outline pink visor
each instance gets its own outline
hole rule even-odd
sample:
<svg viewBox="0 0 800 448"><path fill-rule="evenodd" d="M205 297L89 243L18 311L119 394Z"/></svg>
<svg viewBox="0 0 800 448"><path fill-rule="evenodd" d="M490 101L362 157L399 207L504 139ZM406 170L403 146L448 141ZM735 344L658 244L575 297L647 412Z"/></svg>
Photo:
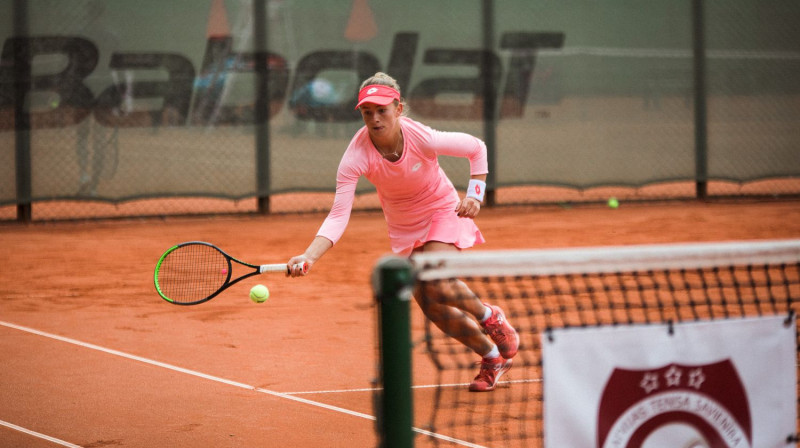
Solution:
<svg viewBox="0 0 800 448"><path fill-rule="evenodd" d="M400 100L400 93L393 88L382 85L369 85L361 89L359 93L358 103L355 108L358 109L363 103L371 103L379 105L387 105L391 103L395 100Z"/></svg>

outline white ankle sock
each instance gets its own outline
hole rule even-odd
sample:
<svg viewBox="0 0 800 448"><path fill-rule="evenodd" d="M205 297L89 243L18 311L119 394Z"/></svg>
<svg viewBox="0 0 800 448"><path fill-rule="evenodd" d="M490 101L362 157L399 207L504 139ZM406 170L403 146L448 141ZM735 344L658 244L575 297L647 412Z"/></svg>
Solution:
<svg viewBox="0 0 800 448"><path fill-rule="evenodd" d="M484 323L492 316L493 312L492 308L488 306L485 306L485 311L483 316L480 320L480 323Z"/></svg>
<svg viewBox="0 0 800 448"><path fill-rule="evenodd" d="M494 359L500 357L499 348L495 345L491 351L485 355L483 355L484 360L485 359Z"/></svg>

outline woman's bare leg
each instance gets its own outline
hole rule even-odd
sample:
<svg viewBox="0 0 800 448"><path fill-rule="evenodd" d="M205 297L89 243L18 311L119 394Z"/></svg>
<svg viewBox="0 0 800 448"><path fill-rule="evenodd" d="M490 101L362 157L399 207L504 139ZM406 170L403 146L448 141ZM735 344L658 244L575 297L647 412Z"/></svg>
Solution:
<svg viewBox="0 0 800 448"><path fill-rule="evenodd" d="M495 345L490 338L485 335L477 321L481 320L486 311L486 307L462 281L453 279L431 282L426 285L424 291L417 291L414 295L416 300L426 317L445 333L467 346L480 356L484 356L491 352ZM422 251L458 251L454 245L438 242L428 242L423 247Z"/></svg>

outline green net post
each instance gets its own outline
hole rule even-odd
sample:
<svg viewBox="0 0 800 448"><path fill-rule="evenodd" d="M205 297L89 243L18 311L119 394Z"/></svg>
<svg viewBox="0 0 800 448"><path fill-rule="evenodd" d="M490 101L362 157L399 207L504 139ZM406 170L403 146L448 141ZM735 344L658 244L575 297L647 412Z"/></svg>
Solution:
<svg viewBox="0 0 800 448"><path fill-rule="evenodd" d="M377 425L382 448L409 448L413 446L413 417L411 383L410 303L412 297L413 279L411 264L409 259L391 256L380 259L373 274L373 287L378 304L379 316L380 360L380 378L383 388L377 410L378 418Z"/></svg>

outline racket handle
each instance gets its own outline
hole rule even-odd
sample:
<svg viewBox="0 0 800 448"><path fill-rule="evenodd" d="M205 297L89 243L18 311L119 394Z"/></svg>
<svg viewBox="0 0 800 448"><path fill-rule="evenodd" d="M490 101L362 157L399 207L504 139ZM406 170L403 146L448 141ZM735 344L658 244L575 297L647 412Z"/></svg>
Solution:
<svg viewBox="0 0 800 448"><path fill-rule="evenodd" d="M274 272L284 272L284 273L288 271L288 266L285 264L267 264L259 266L259 273ZM308 263L303 263L302 268L303 276L307 273L309 269Z"/></svg>

